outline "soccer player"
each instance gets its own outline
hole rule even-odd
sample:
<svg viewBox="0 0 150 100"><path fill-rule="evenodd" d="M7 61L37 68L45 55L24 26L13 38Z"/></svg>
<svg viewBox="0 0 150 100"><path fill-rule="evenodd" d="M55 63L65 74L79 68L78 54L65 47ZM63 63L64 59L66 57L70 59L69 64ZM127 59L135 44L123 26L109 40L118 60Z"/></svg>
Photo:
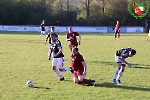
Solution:
<svg viewBox="0 0 150 100"><path fill-rule="evenodd" d="M41 33L39 37L41 38L42 35L44 35L46 39L45 25L45 20L42 20L41 27L40 25L41 31Z"/></svg>
<svg viewBox="0 0 150 100"><path fill-rule="evenodd" d="M117 51L115 55L115 59L117 64L117 68L115 70L114 74L113 83L116 84L118 82L120 85L121 83L120 79L125 69L125 65L127 64L128 66L132 66L132 64L126 61L126 58L131 57L132 57L136 54L136 50L135 50L131 48L124 48L122 49Z"/></svg>
<svg viewBox="0 0 150 100"><path fill-rule="evenodd" d="M150 29L146 40L148 41L150 37Z"/></svg>
<svg viewBox="0 0 150 100"><path fill-rule="evenodd" d="M56 75L60 77L60 81L62 81L66 79L61 75L60 70L61 72L65 71L69 71L72 69L68 68L65 68L64 65L64 54L62 53L62 49L61 42L58 40L57 35L58 34L52 33L51 36L52 50L52 55L53 53L52 58L53 56L52 61L52 68ZM58 65L59 69L56 68Z"/></svg>
<svg viewBox="0 0 150 100"><path fill-rule="evenodd" d="M117 37L118 34L118 40L120 37L120 28L119 21L117 21L117 24L115 26L115 40Z"/></svg>
<svg viewBox="0 0 150 100"><path fill-rule="evenodd" d="M81 39L81 35L79 33L75 32L73 32L71 25L68 29L69 31L66 35L66 41L70 41L70 43L69 47L72 52L72 48L77 47L79 44L80 46ZM77 40L77 36L79 36L78 43Z"/></svg>
<svg viewBox="0 0 150 100"><path fill-rule="evenodd" d="M78 48L73 48L72 51L71 60L70 58L72 73L73 71L73 79L74 83L79 83L77 84L81 83L86 84L92 86L96 86L96 84L94 82L96 81L92 80L85 79L86 73L87 68L86 63L84 60L82 55L78 52Z"/></svg>
<svg viewBox="0 0 150 100"><path fill-rule="evenodd" d="M50 37L52 33L56 34L57 36L58 37L57 33L55 33L55 27L53 25L51 28L51 32L49 32L47 36L45 42L45 46L49 38L49 49L48 58L50 61L51 57L52 50L51 45L52 47L51 41L51 37Z"/></svg>

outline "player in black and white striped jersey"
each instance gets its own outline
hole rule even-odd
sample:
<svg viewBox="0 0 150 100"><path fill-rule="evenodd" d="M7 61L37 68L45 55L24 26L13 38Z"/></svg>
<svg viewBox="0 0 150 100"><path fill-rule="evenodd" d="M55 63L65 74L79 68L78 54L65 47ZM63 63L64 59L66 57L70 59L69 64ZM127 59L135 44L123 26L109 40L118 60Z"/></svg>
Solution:
<svg viewBox="0 0 150 100"><path fill-rule="evenodd" d="M56 34L56 35L58 39L58 36L56 32L55 31L55 27L53 26L52 25L51 30L48 34L45 41L45 46L47 42L48 41L49 41L49 46L48 59L50 60L52 51L51 48L52 50L51 45L52 47L51 40L51 35L52 33ZM48 39L49 39L50 40L48 40Z"/></svg>
<svg viewBox="0 0 150 100"><path fill-rule="evenodd" d="M46 39L45 25L45 20L42 20L42 22L40 26L41 32L40 36L39 37L40 39L42 35L44 35Z"/></svg>
<svg viewBox="0 0 150 100"><path fill-rule="evenodd" d="M115 60L117 64L117 68L115 70L114 74L113 83L116 84L117 82L121 84L121 83L120 79L125 69L125 65L127 64L129 66L133 65L132 64L126 61L126 58L134 56L136 54L136 50L135 50L131 48L124 48L120 50L118 50L115 54Z"/></svg>
<svg viewBox="0 0 150 100"><path fill-rule="evenodd" d="M60 77L60 81L64 80L64 77L61 75L60 70L61 72L66 71L71 71L71 70L70 66L69 68L65 68L64 65L64 54L62 52L62 47L61 43L58 39L58 38L57 34L53 33L51 35L52 52L52 68L54 71L56 75ZM56 68L58 65L58 69Z"/></svg>

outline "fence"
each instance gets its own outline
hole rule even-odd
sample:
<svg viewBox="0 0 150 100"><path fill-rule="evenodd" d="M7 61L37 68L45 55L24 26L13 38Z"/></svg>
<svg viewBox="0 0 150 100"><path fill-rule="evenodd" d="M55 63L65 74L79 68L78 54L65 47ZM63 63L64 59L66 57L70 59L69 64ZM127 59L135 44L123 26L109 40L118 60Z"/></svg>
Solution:
<svg viewBox="0 0 150 100"><path fill-rule="evenodd" d="M112 26L102 27L86 26L73 26L73 31L80 32L88 32L103 33L114 33L114 27ZM9 25L0 25L0 31L14 31L18 32L16 31L21 32L40 32L41 30L40 31L40 26L15 26L11 25L13 26ZM120 27L121 34L122 33L142 33L144 32L144 28L141 26L137 26L129 27L131 26L127 27L129 26L124 26ZM68 32L68 26L55 26L55 31L58 32ZM52 26L46 26L45 29L46 27L46 32L49 32L51 27Z"/></svg>

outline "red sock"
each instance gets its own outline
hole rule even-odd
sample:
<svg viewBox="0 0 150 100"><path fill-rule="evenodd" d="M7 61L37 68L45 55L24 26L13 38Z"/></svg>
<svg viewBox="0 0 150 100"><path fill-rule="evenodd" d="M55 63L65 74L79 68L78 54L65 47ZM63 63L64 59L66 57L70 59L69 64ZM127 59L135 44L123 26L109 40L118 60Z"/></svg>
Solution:
<svg viewBox="0 0 150 100"><path fill-rule="evenodd" d="M92 85L92 82L86 79L83 79L83 83L85 84Z"/></svg>

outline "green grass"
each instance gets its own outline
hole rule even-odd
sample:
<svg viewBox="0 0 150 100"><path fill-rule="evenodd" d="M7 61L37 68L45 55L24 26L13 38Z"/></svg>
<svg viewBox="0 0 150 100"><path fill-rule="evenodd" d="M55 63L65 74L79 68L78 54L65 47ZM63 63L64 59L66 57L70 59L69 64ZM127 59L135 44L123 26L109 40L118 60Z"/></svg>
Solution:
<svg viewBox="0 0 150 100"><path fill-rule="evenodd" d="M146 39L147 35L122 35L120 40L114 40L113 34L104 34L96 33L92 34L82 33L82 39L81 44L79 48L80 53L83 55L88 67L87 72L87 78L96 79L97 87L93 87L82 85L72 83L72 74L69 72L65 72L61 73L66 77L66 81L62 82L59 82L59 78L55 75L51 68L51 62L47 58L48 49L48 45L44 45L44 36L40 39L38 38L40 33L30 33L8 32L0 32L0 94L0 100L146 100L150 99L150 42L147 42ZM123 75L122 79L123 85L116 85L112 84L112 80L114 72L116 65L114 58L115 51L125 47L131 47L137 50L137 54L133 57L126 60L136 65L129 67L127 66ZM65 66L69 67L70 63L69 61L71 53L68 46L69 43L65 41L65 34L59 33L59 39L61 40L63 48L63 52L65 56ZM25 83L29 80L33 80L36 88L28 88Z"/></svg>

